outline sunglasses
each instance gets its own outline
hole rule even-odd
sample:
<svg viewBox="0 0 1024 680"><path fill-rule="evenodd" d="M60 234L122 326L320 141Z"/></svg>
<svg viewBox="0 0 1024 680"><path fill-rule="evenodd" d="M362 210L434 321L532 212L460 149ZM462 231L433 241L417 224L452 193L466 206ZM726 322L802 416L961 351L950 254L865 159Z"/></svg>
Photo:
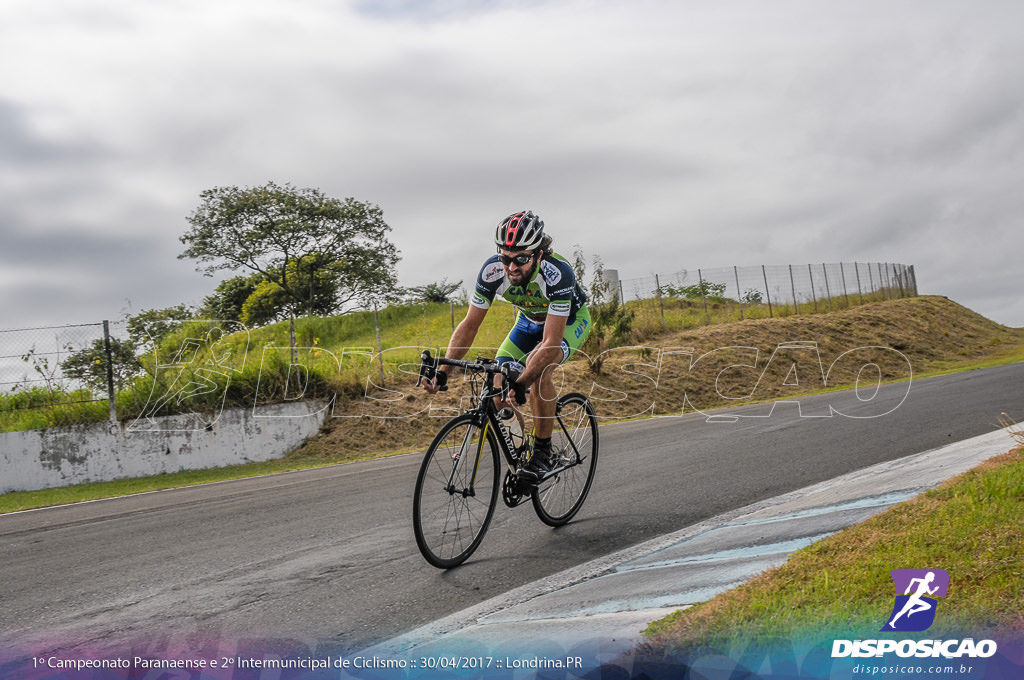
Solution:
<svg viewBox="0 0 1024 680"><path fill-rule="evenodd" d="M519 266L523 266L532 261L534 257L534 253L531 252L527 253L523 253L513 256L507 256L499 252L498 257L500 261L503 265L509 265L513 263Z"/></svg>

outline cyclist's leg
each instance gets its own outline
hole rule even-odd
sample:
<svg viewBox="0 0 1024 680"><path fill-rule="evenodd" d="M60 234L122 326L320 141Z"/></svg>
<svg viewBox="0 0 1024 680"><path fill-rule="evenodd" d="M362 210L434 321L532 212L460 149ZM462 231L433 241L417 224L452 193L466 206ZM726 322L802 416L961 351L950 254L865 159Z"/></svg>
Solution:
<svg viewBox="0 0 1024 680"><path fill-rule="evenodd" d="M543 326L539 326L528 319L518 310L515 323L496 353L496 359L499 364L509 364L515 370L521 372L525 367L528 355L540 342L543 336ZM517 414L521 425L525 427L523 416L511 397L506 403L495 400L499 409L509 405ZM496 385L501 386L504 377L499 374L494 377Z"/></svg>
<svg viewBox="0 0 1024 680"><path fill-rule="evenodd" d="M558 395L554 382L554 365L544 371L538 380L536 388L531 393L531 408L534 415L536 437L540 439L549 439L553 431L556 406ZM562 355L558 365L565 363L581 346L589 334L591 323L589 311L584 305L578 312L572 323L567 324L561 345Z"/></svg>

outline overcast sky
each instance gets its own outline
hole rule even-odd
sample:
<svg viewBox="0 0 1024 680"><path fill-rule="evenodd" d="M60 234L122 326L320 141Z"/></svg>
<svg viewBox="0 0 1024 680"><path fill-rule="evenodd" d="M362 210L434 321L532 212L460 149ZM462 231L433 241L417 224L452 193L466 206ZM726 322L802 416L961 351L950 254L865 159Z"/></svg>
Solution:
<svg viewBox="0 0 1024 680"><path fill-rule="evenodd" d="M207 187L289 183L380 205L402 256L399 281L408 287L446 278L471 283L491 247L494 223L524 207L539 212L566 255L578 243L626 279L701 267L867 261L914 264L921 293L945 295L1005 325L1024 326L1022 247L1024 211L1024 4L1017 1L766 1L735 2L460 0L456 1L202 0L4 0L0 14L0 328L87 322L183 303L198 304L217 284L178 257L187 217Z"/></svg>

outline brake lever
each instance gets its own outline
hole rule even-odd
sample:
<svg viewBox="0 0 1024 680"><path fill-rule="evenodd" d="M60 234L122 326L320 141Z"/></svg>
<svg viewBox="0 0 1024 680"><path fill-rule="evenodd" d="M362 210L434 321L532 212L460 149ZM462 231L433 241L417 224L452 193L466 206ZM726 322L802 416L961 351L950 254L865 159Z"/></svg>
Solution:
<svg viewBox="0 0 1024 680"><path fill-rule="evenodd" d="M511 384L513 381L509 375L510 365L507 363L502 366L500 371L504 378L501 388L501 400L507 402L508 400L511 389ZM524 395L530 395L531 387L526 387L524 391Z"/></svg>
<svg viewBox="0 0 1024 680"><path fill-rule="evenodd" d="M424 378L432 380L436 371L436 368L431 366L431 362L435 362L429 351L425 349L421 353L421 362L419 370L419 376L416 385L417 387L421 386Z"/></svg>
<svg viewBox="0 0 1024 680"><path fill-rule="evenodd" d="M419 376L417 381L416 386L421 386L424 378L428 380L435 380L437 372L438 360L432 357L429 350L424 349L421 355L421 363L419 372ZM448 391L448 385L444 384L439 387L439 391Z"/></svg>

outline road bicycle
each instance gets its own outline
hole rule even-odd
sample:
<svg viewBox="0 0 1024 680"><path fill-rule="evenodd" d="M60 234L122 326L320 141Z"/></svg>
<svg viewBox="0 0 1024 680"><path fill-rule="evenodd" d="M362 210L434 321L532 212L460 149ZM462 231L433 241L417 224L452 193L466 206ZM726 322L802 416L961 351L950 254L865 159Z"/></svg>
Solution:
<svg viewBox="0 0 1024 680"><path fill-rule="evenodd" d="M515 474L529 459L532 449L532 436L525 437L522 445L517 446L505 422L512 414L498 409L495 398L507 402L509 381L505 370L496 360L484 358L468 361L431 357L428 350L421 354L420 381L433 378L439 364L464 368L476 406L453 418L440 429L427 450L416 480L413 503L413 522L417 545L426 560L437 568L447 569L461 564L478 548L490 524L499 494L510 509L521 504L529 497L539 518L547 525L557 527L568 523L581 508L593 482L599 450L598 425L592 405L584 395L577 393L566 394L558 399L552 441L551 471L534 484L521 480ZM504 456L508 469L502 479L499 453ZM496 374L506 375L501 385L495 386Z"/></svg>

